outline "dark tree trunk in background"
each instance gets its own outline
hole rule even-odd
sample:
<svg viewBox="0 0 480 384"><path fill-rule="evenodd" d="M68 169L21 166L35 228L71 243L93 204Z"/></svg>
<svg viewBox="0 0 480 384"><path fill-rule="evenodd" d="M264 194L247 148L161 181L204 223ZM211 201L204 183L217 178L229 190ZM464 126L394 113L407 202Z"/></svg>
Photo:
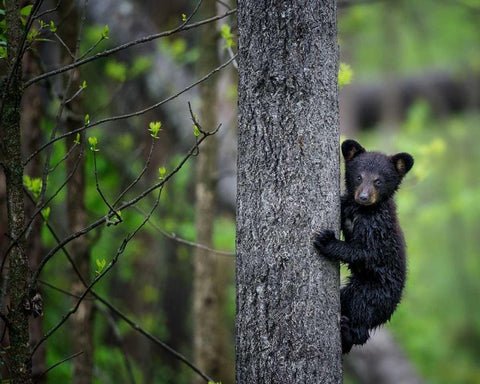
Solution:
<svg viewBox="0 0 480 384"><path fill-rule="evenodd" d="M9 300L7 317L10 346L7 352L9 375L11 382L16 384L31 383L31 361L29 345L29 329L28 314L25 310L29 300L28 284L29 280L28 255L26 252L23 231L25 222L23 180L23 167L21 147L20 118L20 107L22 95L22 71L21 60L17 62L21 49L22 33L19 15L20 7L20 1L6 1L6 17L8 53L8 71L13 73L10 83L5 90L4 84L0 92L5 92L0 117L1 121L0 134L2 140L1 161L5 173L7 200L8 224L8 236L9 242L13 243L8 258L8 296ZM0 310L5 310L6 306Z"/></svg>
<svg viewBox="0 0 480 384"><path fill-rule="evenodd" d="M283 0L272 2L245 0L238 3L239 51L239 118L237 228L237 265L236 380L237 384L270 383L342 383L342 373L339 325L339 269L337 264L328 262L317 254L311 244L313 232L321 228L333 228L339 232L340 211L339 196L339 131L337 75L338 53L336 30L336 5L334 0L319 1Z"/></svg>
<svg viewBox="0 0 480 384"><path fill-rule="evenodd" d="M194 350L196 363L198 367L212 377L219 380L222 354L220 350L221 340L221 333L218 328L222 321L222 293L218 285L217 270L217 255L198 247L195 251L194 264L194 289L193 293L194 315ZM212 247L212 241L214 225L216 215L217 197L216 191L218 174L217 167L217 136L210 136L202 146L196 164L196 216L195 223L197 235L197 242ZM219 65L217 49L217 34L216 23L209 23L201 28L201 46L200 69L201 73L207 73ZM199 88L201 104L200 114L200 122L204 130L214 130L217 124L217 109L216 84L216 80L201 84ZM210 17L216 14L216 0L205 0L202 5L202 18ZM199 383L205 382L202 378L195 377L194 382Z"/></svg>
<svg viewBox="0 0 480 384"><path fill-rule="evenodd" d="M75 145L76 135L69 136L66 140L66 151L73 150L66 161L66 171L67 175L75 172L67 185L66 205L68 229L71 234L87 226L87 212L85 204L85 191L86 187L84 141L85 132L79 135L80 145ZM78 309L72 316L72 335L73 353L84 352L73 360L73 384L91 384L93 380L93 363L94 359L93 334L93 316L94 312L93 301L87 299L82 301ZM58 31L71 52L76 54L80 20L79 11L74 0L63 0L59 8L59 15L63 21ZM71 242L69 250L74 263L76 267L86 282L91 281L90 246L88 236L80 236ZM79 127L83 123L85 114L83 110L81 93L69 103L64 113L65 117L64 131L69 132ZM69 99L79 88L82 81L78 67L72 73L68 72L64 77L64 88L68 85L71 75L71 83L69 89L63 90ZM80 279L72 271L72 292L80 296L85 288ZM71 64L72 59L66 50L62 50L62 65Z"/></svg>
<svg viewBox="0 0 480 384"><path fill-rule="evenodd" d="M23 153L29 154L41 146L41 132L40 123L42 112L42 102L40 89L40 85L34 84L25 90L22 102L21 127L23 138L22 143L24 147ZM26 246L29 256L29 263L31 270L35 270L40 262L42 254L42 241L41 237L42 225L42 218L38 214L31 226L26 239ZM42 375L46 368L46 353L45 344L42 344L35 353L32 358L32 375L33 379L36 384L42 384L46 382L46 376ZM43 315L30 320L29 328L30 330L30 346L36 345L43 335ZM32 178L41 178L42 170L42 165L41 156L36 156L25 166L24 173ZM39 69L31 52L26 52L23 58L23 72L25 76L34 76L39 73ZM28 220L33 214L35 210L35 203L26 198L26 216Z"/></svg>

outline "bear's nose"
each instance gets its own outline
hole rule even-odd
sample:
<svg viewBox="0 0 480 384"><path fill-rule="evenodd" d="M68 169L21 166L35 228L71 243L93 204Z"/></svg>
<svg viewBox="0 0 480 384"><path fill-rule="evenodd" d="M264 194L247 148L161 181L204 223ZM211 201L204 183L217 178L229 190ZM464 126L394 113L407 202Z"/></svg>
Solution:
<svg viewBox="0 0 480 384"><path fill-rule="evenodd" d="M358 198L361 203L365 203L369 201L369 198L367 193L363 192L358 196Z"/></svg>

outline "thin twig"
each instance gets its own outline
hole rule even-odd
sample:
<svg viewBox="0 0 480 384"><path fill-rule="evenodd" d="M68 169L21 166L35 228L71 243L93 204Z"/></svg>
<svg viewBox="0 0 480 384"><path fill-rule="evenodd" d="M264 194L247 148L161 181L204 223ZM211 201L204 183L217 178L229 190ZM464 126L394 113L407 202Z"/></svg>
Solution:
<svg viewBox="0 0 480 384"><path fill-rule="evenodd" d="M47 287L71 297L79 299L82 296L75 294L74 294L63 289L55 286L45 281L41 280L37 281L41 284L46 286ZM88 298L87 297L83 300L92 300L94 299Z"/></svg>
<svg viewBox="0 0 480 384"><path fill-rule="evenodd" d="M80 56L78 60L82 60L83 59L99 45L105 38L103 34L102 34L100 38L84 53Z"/></svg>
<svg viewBox="0 0 480 384"><path fill-rule="evenodd" d="M98 171L96 159L96 151L94 148L93 153L94 165L94 169L95 181L96 189L103 201L107 206L109 209L108 217L107 222L107 226L111 225L115 225L123 221L121 217L117 211L110 204L103 193L100 187L98 177ZM110 218L110 213L114 213L115 216L117 220L115 221L111 221Z"/></svg>
<svg viewBox="0 0 480 384"><path fill-rule="evenodd" d="M235 253L213 249L205 245L189 241L179 237L174 233L169 233L164 230L151 220L150 219L149 223L152 227L164 236L181 244L187 245L193 247L203 249L216 254L227 256L235 256ZM135 205L132 207L140 213L144 215L146 214L144 211Z"/></svg>
<svg viewBox="0 0 480 384"><path fill-rule="evenodd" d="M58 0L58 1L55 7L50 9L48 9L39 14L34 16L34 19L38 19L46 15L51 13L56 12L59 6L62 1L63 0Z"/></svg>
<svg viewBox="0 0 480 384"><path fill-rule="evenodd" d="M151 341L165 350L176 358L184 363L207 381L215 381L210 378L184 356L150 333L137 324L112 304L98 294L95 290L91 289L90 293L94 297L109 309L114 314L119 317L129 325L133 329L146 337ZM60 247L72 266L75 272L85 287L89 285L88 284L80 273L78 268L64 246ZM52 227L48 225L48 229L59 245L60 243L60 239ZM73 295L65 291L65 294ZM61 293L64 290L58 289ZM75 296L78 298L81 296Z"/></svg>
<svg viewBox="0 0 480 384"><path fill-rule="evenodd" d="M69 48L65 43L61 37L56 33L53 33L53 34L64 48L72 59L74 61L75 61L75 57L74 55Z"/></svg>
<svg viewBox="0 0 480 384"><path fill-rule="evenodd" d="M90 62L97 59L111 55L125 49L157 39L168 36L181 31L185 31L206 24L226 17L236 12L236 8L223 14L190 24L184 25L171 30L151 35L123 44L111 49L107 50L71 64L43 74L25 82L24 89L35 83L49 77L54 76Z"/></svg>
<svg viewBox="0 0 480 384"><path fill-rule="evenodd" d="M126 369L130 383L135 384L135 377L134 377L132 365L121 334L119 329L113 316L112 315L111 311L108 310L99 305L96 305L96 309L103 314L107 321L112 331L114 337L117 343L119 349L123 356L125 363Z"/></svg>
<svg viewBox="0 0 480 384"><path fill-rule="evenodd" d="M199 375L207 382L216 382L191 362L187 358L153 335L141 327L129 318L118 309L100 296L96 294L96 298L103 304L108 307L110 311L111 311L129 325L135 330L143 335L156 344L160 346L167 351L176 358L184 363L188 366Z"/></svg>
<svg viewBox="0 0 480 384"><path fill-rule="evenodd" d="M115 207L127 192L139 182L141 178L145 173L148 168L151 161L152 156L155 143L156 139L155 137L152 137L152 139L149 153L146 160L143 168L139 175L134 179L130 185L126 187L126 189L122 192L120 194L117 198L112 205Z"/></svg>
<svg viewBox="0 0 480 384"><path fill-rule="evenodd" d="M24 186L24 191L25 193L35 206L35 209L32 215L29 219L20 233L17 239L11 239L10 245L5 252L2 260L0 266L0 274L2 273L7 259L10 253L14 246L18 246L18 239L20 239L28 234L29 229L35 219L50 202L62 191L64 187L70 180L73 176L77 169L83 154L83 148L75 163L74 167L60 186L49 198L39 205L38 201L36 202L28 190ZM3 291L4 287L2 287L2 295Z"/></svg>
<svg viewBox="0 0 480 384"><path fill-rule="evenodd" d="M123 240L115 255L107 266L99 273L97 275L87 287L78 299L74 307L69 310L54 327L51 328L35 345L32 349L31 354L33 355L40 345L56 332L69 318L72 315L77 311L81 303L86 296L97 282L101 279L111 270L118 260L119 256L123 253L127 245L131 240L145 224L149 219L158 205L163 187L162 185L158 192L158 196L153 207L147 216L135 229L132 233L128 234Z"/></svg>
<svg viewBox="0 0 480 384"><path fill-rule="evenodd" d="M81 351L69 356L54 364L47 369L39 375L37 376L37 380L42 377L44 376L50 371L60 365L79 356L85 352Z"/></svg>

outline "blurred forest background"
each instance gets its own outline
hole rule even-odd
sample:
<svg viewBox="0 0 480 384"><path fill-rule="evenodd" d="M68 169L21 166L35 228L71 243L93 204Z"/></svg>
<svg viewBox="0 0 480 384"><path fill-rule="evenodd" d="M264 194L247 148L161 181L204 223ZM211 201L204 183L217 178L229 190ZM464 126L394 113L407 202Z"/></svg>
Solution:
<svg viewBox="0 0 480 384"><path fill-rule="evenodd" d="M400 218L408 244L408 279L404 299L387 328L408 360L426 383L480 383L480 59L480 0L338 0L338 37L342 62L348 65L345 76L352 78L340 91L341 136L356 138L368 149L378 149L388 153L409 152L415 157L415 165L397 196ZM195 254L198 250L195 195L197 161L202 155L202 146L198 157L193 157L164 186L158 209L124 251L115 266L95 287L96 292L112 299L112 303L136 323L190 359L194 360L194 321L201 311L194 311ZM217 21L219 62L208 71L198 65L207 48L202 43L201 27L143 44L81 67L80 84L84 81L82 116L87 114L92 121L141 109L180 91L229 59L235 50L236 14ZM137 177L149 158L150 166L135 188L146 189L160 177L177 166L196 138L187 104L190 100L194 113L201 109L202 99L197 86L158 108L127 120L108 122L88 130L87 137L97 137L97 144L86 145L86 206L89 224L107 212L96 187L95 172L107 200L113 200ZM220 307L212 333L218 338L216 351L222 367L216 379L232 384L234 375L234 327L235 305L234 261L235 229L236 94L237 74L233 63L205 82L216 93L215 120L222 125L216 136L218 143L216 210L211 248L222 252L214 254L213 279ZM192 371L153 342L139 336L132 327L100 306L94 308L94 380L98 383L191 383ZM173 28L198 5L196 1L106 0L88 2L79 52L86 52L106 35L92 52L98 52L136 38ZM149 197L121 213L121 225L100 226L89 234L92 277L100 272L116 253L123 238L141 223L156 200ZM43 333L52 328L75 302L57 287L69 292L73 273L65 257L60 252L46 266L40 279L44 304ZM60 102L59 97L47 98L57 86L55 80L30 88L24 99L24 114L33 110L41 127L40 137L34 139L26 129L23 138L35 141L26 154L48 140ZM72 354L72 324L68 322L45 342L46 368ZM66 190L62 190L48 206L48 222L62 238L68 235ZM60 187L67 174L64 145L54 145L51 154L51 164L60 164L48 177L47 196ZM62 44L53 39L36 43L36 52L47 69L57 68L62 58ZM49 383L72 382L73 360L69 360L47 373ZM43 222L38 253L45 254L57 244L51 232ZM162 121L153 155L149 156L152 138L149 123ZM0 191L2 204L0 231L6 232L5 190L2 178ZM236 6L227 0L216 2L217 14L222 14ZM32 193L37 171L27 170L26 186ZM23 71L37 71L38 59L26 59ZM54 19L60 35L65 26L60 18ZM56 16L44 15L43 20L48 23ZM95 170L92 146L97 148ZM216 125L201 127L210 132ZM346 382L356 383L354 374ZM46 3L45 10L56 5ZM6 252L2 239L0 250Z"/></svg>

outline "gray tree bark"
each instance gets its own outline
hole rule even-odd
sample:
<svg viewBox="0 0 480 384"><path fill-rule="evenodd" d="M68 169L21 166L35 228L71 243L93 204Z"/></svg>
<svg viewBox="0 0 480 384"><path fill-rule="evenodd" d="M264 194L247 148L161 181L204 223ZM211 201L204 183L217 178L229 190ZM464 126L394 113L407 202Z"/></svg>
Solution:
<svg viewBox="0 0 480 384"><path fill-rule="evenodd" d="M342 383L342 374L339 323L339 264L327 262L316 253L311 245L312 233L321 228L339 229L339 129L337 76L338 56L335 1L280 0L275 2L245 0L238 3L239 51L239 122L237 220L237 264L236 383Z"/></svg>

